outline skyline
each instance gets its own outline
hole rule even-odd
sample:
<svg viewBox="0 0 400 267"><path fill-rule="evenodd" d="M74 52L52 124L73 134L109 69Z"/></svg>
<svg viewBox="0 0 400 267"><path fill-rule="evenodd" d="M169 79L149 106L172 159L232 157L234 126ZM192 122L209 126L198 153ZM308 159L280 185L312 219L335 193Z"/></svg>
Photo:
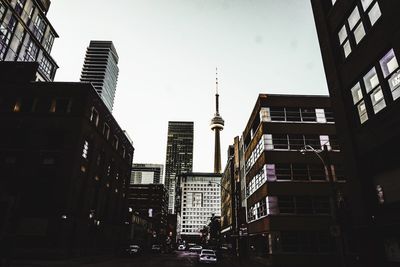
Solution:
<svg viewBox="0 0 400 267"><path fill-rule="evenodd" d="M220 112L226 123L221 139L222 170L226 162L226 152L234 137L241 136L259 93L294 94L327 94L327 88L310 4L308 0L288 1L187 1L175 0L166 2L161 0L143 1L127 1L119 0L108 6L106 1L82 1L73 0L67 2L53 1L47 16L60 36L54 43L53 55L60 67L56 76L55 81L79 81L86 48L91 40L112 40L120 58L119 66L120 70L113 114L122 128L126 130L133 140L135 149L134 163L156 163L165 165L168 121L194 121L194 142L193 171L213 171L214 136L209 126L214 113L215 81L215 68L218 67L220 103ZM286 16L277 16L280 10L288 11ZM67 19L66 14L74 14L74 20ZM63 57L67 50L70 57Z"/></svg>

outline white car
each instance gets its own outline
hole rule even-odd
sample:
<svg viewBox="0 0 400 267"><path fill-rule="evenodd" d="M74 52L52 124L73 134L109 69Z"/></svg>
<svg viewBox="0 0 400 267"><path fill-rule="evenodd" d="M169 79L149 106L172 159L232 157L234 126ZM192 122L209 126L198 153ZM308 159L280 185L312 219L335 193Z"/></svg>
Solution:
<svg viewBox="0 0 400 267"><path fill-rule="evenodd" d="M200 254L199 255L199 263L217 263L217 257L214 251L209 249L202 249Z"/></svg>
<svg viewBox="0 0 400 267"><path fill-rule="evenodd" d="M194 246L193 246L189 248L189 252L194 252L198 253L202 251L202 246L196 245Z"/></svg>

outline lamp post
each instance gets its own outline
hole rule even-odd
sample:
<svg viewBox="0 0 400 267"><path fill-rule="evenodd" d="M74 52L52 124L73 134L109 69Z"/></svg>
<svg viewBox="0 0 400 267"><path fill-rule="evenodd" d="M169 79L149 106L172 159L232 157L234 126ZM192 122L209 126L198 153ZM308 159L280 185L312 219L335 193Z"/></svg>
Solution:
<svg viewBox="0 0 400 267"><path fill-rule="evenodd" d="M335 241L339 256L341 266L345 267L346 265L343 244L341 236L341 229L339 225L338 216L338 208L337 201L338 191L335 183L333 179L332 170L331 164L328 155L328 149L326 143L321 150L317 150L310 145L305 145L300 151L304 156L308 152L312 152L319 158L322 163L324 167L325 173L328 179L331 191L331 198L330 202L331 212L333 223L330 228L331 234L335 237Z"/></svg>
<svg viewBox="0 0 400 267"><path fill-rule="evenodd" d="M209 181L209 186L211 186L211 184L216 184L221 187L224 191L232 197L233 197L234 203L234 214L235 218L234 225L233 230L234 228L234 232L236 247L236 256L240 257L239 256L239 241L238 218L238 208L237 210L238 201L237 197L238 195L235 189L233 193L232 192L220 184L216 182ZM235 188L236 190L236 186L235 184Z"/></svg>

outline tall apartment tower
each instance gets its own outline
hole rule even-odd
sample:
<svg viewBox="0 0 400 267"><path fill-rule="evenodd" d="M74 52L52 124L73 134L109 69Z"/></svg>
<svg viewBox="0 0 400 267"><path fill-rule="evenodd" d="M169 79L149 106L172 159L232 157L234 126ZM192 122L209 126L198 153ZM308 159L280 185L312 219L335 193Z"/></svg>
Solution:
<svg viewBox="0 0 400 267"><path fill-rule="evenodd" d="M219 112L219 103L218 82L218 77L216 77L216 93L215 97L216 101L216 111L212 120L211 121L211 130L214 131L215 138L214 159L214 173L221 173L221 158L220 137L220 131L222 131L224 127L224 121L220 115Z"/></svg>
<svg viewBox="0 0 400 267"><path fill-rule="evenodd" d="M169 197L168 206L168 213L175 214L175 200L176 178L179 174L186 172L192 172L193 160L193 136L194 122L172 121L168 122L168 134L165 170L165 185L167 189Z"/></svg>
<svg viewBox="0 0 400 267"><path fill-rule="evenodd" d="M58 66L50 54L51 52L54 40L58 35L48 20L46 16L50 6L50 0L0 0L0 61L15 61L38 62L39 66L36 75L36 80L43 81L53 81Z"/></svg>
<svg viewBox="0 0 400 267"><path fill-rule="evenodd" d="M400 260L400 185L400 152L400 69L399 65L400 55L400 21L398 17L400 6L400 0L338 0L334 1L311 0L328 87L337 123L338 135L342 140L349 186L352 227L351 231L353 235L349 243L349 255L357 255L359 266L399 266Z"/></svg>
<svg viewBox="0 0 400 267"><path fill-rule="evenodd" d="M112 112L114 100L119 70L117 65L119 58L112 41L91 41L87 49L80 80L83 82L90 82L93 86L110 111Z"/></svg>
<svg viewBox="0 0 400 267"><path fill-rule="evenodd" d="M163 171L163 165L159 164L136 163L135 163L132 167L131 184L158 184L162 183Z"/></svg>

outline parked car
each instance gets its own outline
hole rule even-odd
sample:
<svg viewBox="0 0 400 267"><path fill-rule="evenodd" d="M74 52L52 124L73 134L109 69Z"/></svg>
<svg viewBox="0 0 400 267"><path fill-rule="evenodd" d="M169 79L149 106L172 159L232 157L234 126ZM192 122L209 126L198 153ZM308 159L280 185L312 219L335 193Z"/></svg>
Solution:
<svg viewBox="0 0 400 267"><path fill-rule="evenodd" d="M190 253L191 252L193 252L200 253L203 248L201 247L203 246L196 245L189 248Z"/></svg>
<svg viewBox="0 0 400 267"><path fill-rule="evenodd" d="M198 261L200 262L198 263L217 263L217 257L214 251L209 249L202 249L199 255Z"/></svg>
<svg viewBox="0 0 400 267"><path fill-rule="evenodd" d="M181 251L182 251L186 250L186 246L182 244L178 246L178 250Z"/></svg>
<svg viewBox="0 0 400 267"><path fill-rule="evenodd" d="M161 246L157 244L153 244L155 245L152 245L151 251L155 253L161 253Z"/></svg>
<svg viewBox="0 0 400 267"><path fill-rule="evenodd" d="M130 246L126 249L126 253L129 255L136 255L141 253L142 251L139 245L128 245Z"/></svg>

